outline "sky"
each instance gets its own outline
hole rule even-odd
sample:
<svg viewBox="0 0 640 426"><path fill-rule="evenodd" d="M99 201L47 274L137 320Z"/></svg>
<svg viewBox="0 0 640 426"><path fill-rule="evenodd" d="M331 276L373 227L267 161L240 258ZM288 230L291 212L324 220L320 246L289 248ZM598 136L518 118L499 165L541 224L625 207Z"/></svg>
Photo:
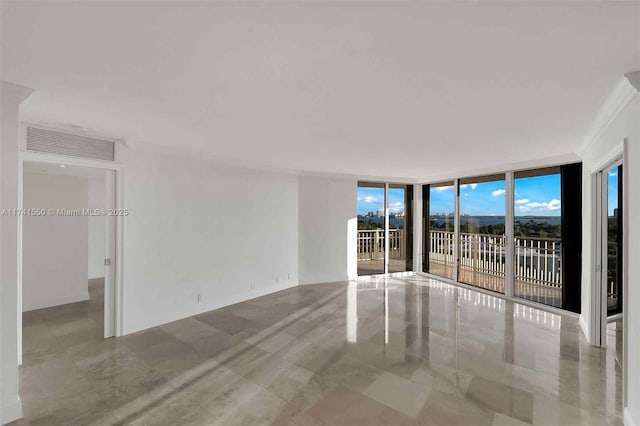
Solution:
<svg viewBox="0 0 640 426"><path fill-rule="evenodd" d="M357 212L361 215L370 212L376 213L377 210L384 207L384 188L380 188L358 187L358 193ZM389 208L391 213L397 213L404 212L404 189L394 188L389 188Z"/></svg>
<svg viewBox="0 0 640 426"><path fill-rule="evenodd" d="M608 216L613 216L614 212L614 209L618 208L618 168L614 168L608 172Z"/></svg>
<svg viewBox="0 0 640 426"><path fill-rule="evenodd" d="M515 179L515 216L560 216L560 203L561 197L560 174ZM505 181L494 181L460 186L460 206L461 214L494 216L504 216L506 211L505 188ZM434 188L431 192L431 213L453 212L453 187Z"/></svg>
<svg viewBox="0 0 640 426"><path fill-rule="evenodd" d="M515 216L560 216L561 210L560 202L561 197L560 174L526 178L515 179ZM460 205L461 213L470 215L505 216L505 181L496 181L494 182L473 183L460 186ZM368 188L358 187L358 214L365 214L370 211L374 212L383 207L384 199L384 188ZM453 186L448 187L435 187L431 189L430 202L432 214L449 213L454 212L454 193ZM394 212L403 211L404 190L398 189L390 189L390 210Z"/></svg>

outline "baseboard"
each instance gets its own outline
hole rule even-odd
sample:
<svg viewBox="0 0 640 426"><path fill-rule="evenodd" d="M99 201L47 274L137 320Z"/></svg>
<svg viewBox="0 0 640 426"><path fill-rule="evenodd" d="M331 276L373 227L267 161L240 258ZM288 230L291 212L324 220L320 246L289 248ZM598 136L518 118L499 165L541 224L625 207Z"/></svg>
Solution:
<svg viewBox="0 0 640 426"><path fill-rule="evenodd" d="M9 402L3 400L0 409L0 424L3 425L14 421L22 418L22 407L20 399L16 395L15 399L13 399Z"/></svg>
<svg viewBox="0 0 640 426"><path fill-rule="evenodd" d="M624 426L640 426L640 424L636 422L632 419L631 414L628 408L624 408L623 417L623 422Z"/></svg>
<svg viewBox="0 0 640 426"><path fill-rule="evenodd" d="M590 335L589 326L584 316L581 314L579 317L579 324L582 331L587 341L587 342L591 343L590 340Z"/></svg>
<svg viewBox="0 0 640 426"><path fill-rule="evenodd" d="M80 302L89 300L89 294L88 289L77 293L71 294L58 294L50 298L44 303L36 303L32 305L27 305L23 298L23 312L63 305L67 304Z"/></svg>

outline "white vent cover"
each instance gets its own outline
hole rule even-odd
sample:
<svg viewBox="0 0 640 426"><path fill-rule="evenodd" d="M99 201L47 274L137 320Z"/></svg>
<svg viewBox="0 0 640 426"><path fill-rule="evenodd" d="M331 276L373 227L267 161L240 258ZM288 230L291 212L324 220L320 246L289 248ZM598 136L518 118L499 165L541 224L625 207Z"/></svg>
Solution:
<svg viewBox="0 0 640 426"><path fill-rule="evenodd" d="M101 160L114 161L114 154L115 146L114 142L105 140L76 135L33 127L27 127L27 150L36 151L68 156L87 158Z"/></svg>

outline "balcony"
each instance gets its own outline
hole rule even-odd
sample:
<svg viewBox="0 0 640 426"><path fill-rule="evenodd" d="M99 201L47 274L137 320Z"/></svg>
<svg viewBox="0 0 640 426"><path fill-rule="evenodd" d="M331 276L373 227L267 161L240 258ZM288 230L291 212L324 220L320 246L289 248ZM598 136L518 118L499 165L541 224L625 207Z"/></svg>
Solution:
<svg viewBox="0 0 640 426"><path fill-rule="evenodd" d="M358 250L358 275L371 275L384 273L384 260L385 232L381 229L373 230L358 230L358 242L357 246ZM390 247L389 256L389 271L402 271L406 270L406 233L404 229L389 229L389 243Z"/></svg>
<svg viewBox="0 0 640 426"><path fill-rule="evenodd" d="M515 242L515 296L557 307L562 307L562 278L561 239L526 238L516 237ZM460 233L460 268L458 277L460 281L504 294L505 280L505 237L497 235ZM454 275L454 254L455 240L453 232L433 230L429 232L428 250L429 273L452 279ZM384 230L358 230L358 269L361 274L384 272ZM389 245L390 270L404 270L405 258L405 231L401 229L390 229Z"/></svg>

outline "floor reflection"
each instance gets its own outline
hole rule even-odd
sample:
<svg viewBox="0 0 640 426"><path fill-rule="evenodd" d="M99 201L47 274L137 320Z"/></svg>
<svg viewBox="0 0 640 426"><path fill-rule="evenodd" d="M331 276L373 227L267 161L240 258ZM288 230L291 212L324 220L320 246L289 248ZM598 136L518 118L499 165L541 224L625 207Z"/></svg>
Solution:
<svg viewBox="0 0 640 426"><path fill-rule="evenodd" d="M25 343L28 355L21 370L21 391L27 418L19 423L70 424L249 424L304 425L311 424L362 425L477 424L535 424L540 425L621 424L621 372L615 361L615 351L590 347L583 338L576 320L414 274L401 277L373 277L352 282L302 286L206 313L118 339L100 340L93 329L98 326L86 310L64 307L31 315L36 319L26 322Z"/></svg>

